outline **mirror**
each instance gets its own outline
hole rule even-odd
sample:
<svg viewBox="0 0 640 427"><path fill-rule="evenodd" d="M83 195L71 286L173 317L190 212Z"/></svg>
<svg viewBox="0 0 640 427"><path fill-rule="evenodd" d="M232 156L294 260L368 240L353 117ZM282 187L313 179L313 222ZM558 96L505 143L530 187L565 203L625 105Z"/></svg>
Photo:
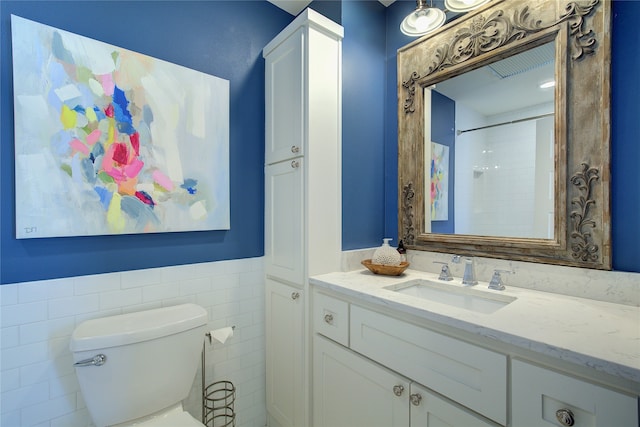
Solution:
<svg viewBox="0 0 640 427"><path fill-rule="evenodd" d="M611 269L609 217L609 122L610 2L598 0L571 1L539 0L534 4L496 0L457 19L435 32L398 50L399 237L409 249L482 256L603 269ZM523 84L529 80L537 85L554 80L554 87L526 94Z"/></svg>
<svg viewBox="0 0 640 427"><path fill-rule="evenodd" d="M427 217L424 232L437 233L554 239L554 128L555 44L551 42L465 73L424 89L425 137L425 162L429 169L425 175L425 210Z"/></svg>

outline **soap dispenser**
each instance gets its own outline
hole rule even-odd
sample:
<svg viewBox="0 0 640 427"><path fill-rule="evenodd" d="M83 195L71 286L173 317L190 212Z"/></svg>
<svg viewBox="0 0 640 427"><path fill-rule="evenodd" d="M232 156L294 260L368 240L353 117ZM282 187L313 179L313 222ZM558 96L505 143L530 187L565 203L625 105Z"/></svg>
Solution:
<svg viewBox="0 0 640 427"><path fill-rule="evenodd" d="M372 263L382 265L399 266L401 263L401 255L395 248L391 247L389 243L392 239L390 238L384 238L383 243L380 247L376 249L373 255Z"/></svg>
<svg viewBox="0 0 640 427"><path fill-rule="evenodd" d="M407 260L406 249L404 245L403 240L400 240L398 244L397 250L401 257L401 262L406 262Z"/></svg>

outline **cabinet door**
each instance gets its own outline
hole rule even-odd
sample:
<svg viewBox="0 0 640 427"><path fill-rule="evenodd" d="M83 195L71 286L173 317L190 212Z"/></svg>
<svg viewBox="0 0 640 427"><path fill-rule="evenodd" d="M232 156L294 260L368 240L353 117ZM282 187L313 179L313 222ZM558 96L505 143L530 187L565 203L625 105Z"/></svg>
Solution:
<svg viewBox="0 0 640 427"><path fill-rule="evenodd" d="M302 27L285 40L265 58L265 66L266 136L266 146L265 153L266 163L269 164L303 155L305 101L303 92L304 88L303 83L305 74L304 65L304 32Z"/></svg>
<svg viewBox="0 0 640 427"><path fill-rule="evenodd" d="M303 350L304 330L304 294L298 289L267 278L266 285L266 385L267 407L269 413L281 427L297 427L305 425L304 418L304 354Z"/></svg>
<svg viewBox="0 0 640 427"><path fill-rule="evenodd" d="M638 426L638 402L637 397L624 394L562 374L529 364L515 359L512 363L512 425L519 427L555 426L572 425L579 427L625 427ZM564 417L564 423L557 418Z"/></svg>
<svg viewBox="0 0 640 427"><path fill-rule="evenodd" d="M409 427L409 410L408 406L409 382L402 377L316 334L313 343L313 427Z"/></svg>
<svg viewBox="0 0 640 427"><path fill-rule="evenodd" d="M304 247L303 224L303 201L304 159L300 158L289 161L286 161L267 166L265 173L265 269L268 276L291 282L302 287L304 283Z"/></svg>
<svg viewBox="0 0 640 427"><path fill-rule="evenodd" d="M454 427L458 426L471 427L494 427L499 425L493 423L488 420L436 395L420 385L412 382L410 398L411 406L410 414L412 427Z"/></svg>
<svg viewBox="0 0 640 427"><path fill-rule="evenodd" d="M507 360L506 356L398 319L381 314L352 304L350 310L350 347L354 350L439 393L502 425L506 425L507 413Z"/></svg>

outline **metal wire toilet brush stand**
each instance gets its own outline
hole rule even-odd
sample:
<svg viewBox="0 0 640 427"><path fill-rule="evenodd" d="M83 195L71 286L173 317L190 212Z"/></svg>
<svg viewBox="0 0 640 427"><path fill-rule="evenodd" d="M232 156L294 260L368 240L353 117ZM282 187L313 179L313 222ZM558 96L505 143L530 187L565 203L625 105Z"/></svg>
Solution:
<svg viewBox="0 0 640 427"><path fill-rule="evenodd" d="M202 358L202 423L208 427L235 427L235 421L236 415L234 409L234 404L236 396L236 392L234 384L229 381L218 381L206 386L205 349L203 345Z"/></svg>

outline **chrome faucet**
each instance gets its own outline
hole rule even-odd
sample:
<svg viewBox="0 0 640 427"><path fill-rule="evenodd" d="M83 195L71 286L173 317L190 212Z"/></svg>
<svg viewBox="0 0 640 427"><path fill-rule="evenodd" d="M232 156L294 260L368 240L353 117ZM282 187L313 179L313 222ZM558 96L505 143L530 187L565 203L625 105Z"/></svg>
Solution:
<svg viewBox="0 0 640 427"><path fill-rule="evenodd" d="M442 266L440 274L438 278L440 280L445 281L449 281L453 280L448 264L448 263L444 262L434 261L434 263L438 264L442 264Z"/></svg>
<svg viewBox="0 0 640 427"><path fill-rule="evenodd" d="M505 286L503 282L502 281L501 273L514 274L514 271L506 270L501 270L497 269L495 270L494 271L493 276L488 287L489 289L500 290L504 290Z"/></svg>
<svg viewBox="0 0 640 427"><path fill-rule="evenodd" d="M464 257L465 266L462 283L464 285L473 286L478 284L475 271L475 267L474 258L470 257ZM452 260L455 263L460 263L463 258L459 255L455 255Z"/></svg>

